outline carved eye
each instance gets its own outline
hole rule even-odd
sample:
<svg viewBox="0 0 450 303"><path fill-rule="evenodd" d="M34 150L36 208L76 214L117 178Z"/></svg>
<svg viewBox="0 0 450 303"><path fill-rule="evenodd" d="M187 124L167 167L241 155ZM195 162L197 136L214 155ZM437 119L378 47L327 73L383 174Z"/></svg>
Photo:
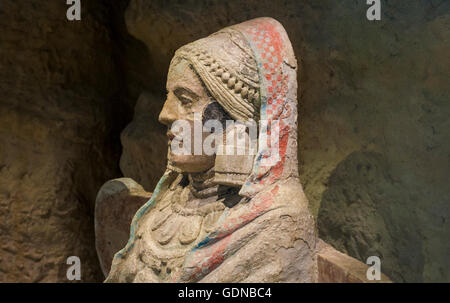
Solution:
<svg viewBox="0 0 450 303"><path fill-rule="evenodd" d="M180 101L183 105L189 105L191 104L198 99L198 96L194 93L184 88L176 88L174 92L175 95Z"/></svg>
<svg viewBox="0 0 450 303"><path fill-rule="evenodd" d="M194 101L189 97L184 95L180 95L179 97L178 95L178 98L181 102L182 104L187 105L192 103Z"/></svg>

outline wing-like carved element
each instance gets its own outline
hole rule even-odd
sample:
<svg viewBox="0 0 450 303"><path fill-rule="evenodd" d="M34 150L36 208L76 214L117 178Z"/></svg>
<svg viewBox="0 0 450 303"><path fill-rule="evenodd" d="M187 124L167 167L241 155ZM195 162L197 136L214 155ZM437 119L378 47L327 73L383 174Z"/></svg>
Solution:
<svg viewBox="0 0 450 303"><path fill-rule="evenodd" d="M130 224L133 217L139 208L150 199L151 193L144 190L141 185L129 178L121 178L107 181L101 188L96 198L95 213L95 233L96 249L102 270L106 277L109 272L114 254L125 246L129 238Z"/></svg>

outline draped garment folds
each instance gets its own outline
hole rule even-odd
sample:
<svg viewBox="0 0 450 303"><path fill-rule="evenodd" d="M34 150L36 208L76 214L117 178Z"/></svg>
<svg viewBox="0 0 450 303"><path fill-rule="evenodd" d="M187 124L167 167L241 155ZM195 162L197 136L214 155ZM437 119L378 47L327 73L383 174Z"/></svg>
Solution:
<svg viewBox="0 0 450 303"><path fill-rule="evenodd" d="M130 237L126 246L115 255L107 282L315 282L317 275L315 249L317 239L314 220L308 209L308 203L299 180L297 157L297 63L286 32L280 23L270 18L258 18L226 28L210 36L187 45L178 51L176 56L182 56L189 61L211 94L234 119L244 121L251 119L266 122L265 126L258 129L258 145L251 172L239 190L240 202L230 208L220 201L214 201L196 209L186 209L175 202L188 199L191 194L183 185L181 174L169 166L157 185L150 200L138 210L131 224ZM241 56L230 58L230 47L239 47ZM278 160L267 163L263 160L273 157ZM225 81L216 81L215 76L224 79L225 72ZM256 64L247 64L250 60L255 60Z"/></svg>

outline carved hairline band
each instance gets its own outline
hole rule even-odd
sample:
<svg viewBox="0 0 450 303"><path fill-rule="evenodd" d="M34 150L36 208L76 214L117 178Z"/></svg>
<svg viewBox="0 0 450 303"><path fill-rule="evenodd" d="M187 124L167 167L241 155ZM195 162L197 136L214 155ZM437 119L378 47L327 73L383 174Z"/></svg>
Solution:
<svg viewBox="0 0 450 303"><path fill-rule="evenodd" d="M259 87L253 87L238 77L235 73L231 72L226 68L218 64L217 60L206 54L206 51L194 51L190 53L181 48L174 56L183 58L187 60L191 63L211 94L235 120L247 121L251 119L258 120L259 116L260 98Z"/></svg>

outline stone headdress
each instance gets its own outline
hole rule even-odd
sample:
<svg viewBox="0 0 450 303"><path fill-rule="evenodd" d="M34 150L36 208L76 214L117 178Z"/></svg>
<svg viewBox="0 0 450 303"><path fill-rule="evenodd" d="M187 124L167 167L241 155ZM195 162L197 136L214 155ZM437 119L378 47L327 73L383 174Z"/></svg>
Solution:
<svg viewBox="0 0 450 303"><path fill-rule="evenodd" d="M230 27L222 30L206 38L201 39L182 47L176 52L173 60L180 58L188 60L192 65L196 72L203 82L212 96L230 115L233 119L245 122L251 119L257 120L259 116L260 99L259 90L259 83L260 83L257 64L250 46L242 33Z"/></svg>

